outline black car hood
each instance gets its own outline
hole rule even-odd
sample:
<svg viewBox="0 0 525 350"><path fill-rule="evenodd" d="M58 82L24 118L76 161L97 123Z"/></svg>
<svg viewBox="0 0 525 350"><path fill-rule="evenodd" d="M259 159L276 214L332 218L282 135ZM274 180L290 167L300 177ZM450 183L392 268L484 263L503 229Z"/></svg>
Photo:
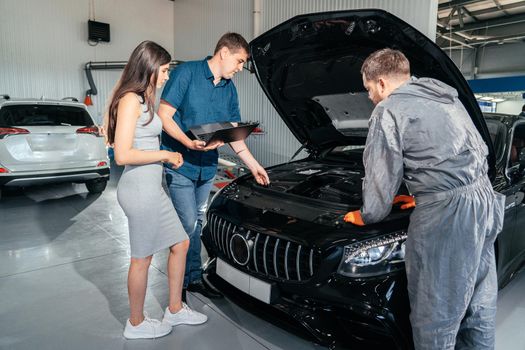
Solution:
<svg viewBox="0 0 525 350"><path fill-rule="evenodd" d="M459 97L488 146L490 168L494 170L494 153L489 134L478 104L467 83L455 65L439 47L419 31L395 16L382 10L370 9L364 10L329 12L297 16L277 26L253 40L249 45L252 64L258 80L271 102L297 139L310 150L321 150L340 145L357 145L365 143L369 118L373 107L363 86L360 70L363 61L374 51L387 47L401 50L411 62L411 71L414 76L436 78L455 88L458 92Z"/></svg>

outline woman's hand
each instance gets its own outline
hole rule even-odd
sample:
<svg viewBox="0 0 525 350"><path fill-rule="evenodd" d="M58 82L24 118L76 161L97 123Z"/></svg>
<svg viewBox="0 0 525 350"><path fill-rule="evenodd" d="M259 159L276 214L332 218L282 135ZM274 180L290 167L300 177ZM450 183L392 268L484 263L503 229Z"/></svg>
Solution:
<svg viewBox="0 0 525 350"><path fill-rule="evenodd" d="M166 152L166 156L163 160L164 163L170 163L172 168L175 169L179 168L183 163L183 158L181 154L177 152L164 151Z"/></svg>
<svg viewBox="0 0 525 350"><path fill-rule="evenodd" d="M200 140L189 140L189 142L185 144L186 148L193 150L196 150L203 151L205 147L205 142Z"/></svg>

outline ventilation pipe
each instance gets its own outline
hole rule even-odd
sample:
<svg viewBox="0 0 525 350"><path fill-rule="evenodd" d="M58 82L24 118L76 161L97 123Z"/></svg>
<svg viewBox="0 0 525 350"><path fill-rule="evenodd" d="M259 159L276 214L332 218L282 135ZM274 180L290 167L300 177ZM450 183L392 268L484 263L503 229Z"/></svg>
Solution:
<svg viewBox="0 0 525 350"><path fill-rule="evenodd" d="M261 14L262 0L254 0L253 4L254 8L253 13L253 38L255 38L261 34Z"/></svg>
<svg viewBox="0 0 525 350"><path fill-rule="evenodd" d="M86 96L85 101L91 103L91 95L97 95L98 91L94 82L92 74L92 70L110 70L123 69L126 65L128 61L118 61L96 62L91 62L91 61L85 64L85 69L87 80L88 80L89 88L86 92ZM170 70L183 62L174 60L170 62Z"/></svg>

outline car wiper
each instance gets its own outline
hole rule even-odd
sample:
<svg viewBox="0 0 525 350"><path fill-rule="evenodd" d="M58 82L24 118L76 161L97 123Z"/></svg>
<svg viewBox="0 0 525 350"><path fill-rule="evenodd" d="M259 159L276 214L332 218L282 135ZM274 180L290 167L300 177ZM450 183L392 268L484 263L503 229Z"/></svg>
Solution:
<svg viewBox="0 0 525 350"><path fill-rule="evenodd" d="M72 126L72 124L66 123L61 123L63 122L59 123L59 125L64 126Z"/></svg>

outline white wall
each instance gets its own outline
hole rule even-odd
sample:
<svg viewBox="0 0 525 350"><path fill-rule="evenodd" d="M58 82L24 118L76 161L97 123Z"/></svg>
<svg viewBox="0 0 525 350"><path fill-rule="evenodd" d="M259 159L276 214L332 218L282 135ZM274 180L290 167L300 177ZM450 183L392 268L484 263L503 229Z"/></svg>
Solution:
<svg viewBox="0 0 525 350"><path fill-rule="evenodd" d="M525 101L503 101L505 102L497 103L496 108L496 112L499 113L511 114L516 115L522 112L522 107L525 103Z"/></svg>
<svg viewBox="0 0 525 350"><path fill-rule="evenodd" d="M85 64L90 61L126 61L134 47L142 41L147 39L155 41L173 53L173 2L167 0L0 0L0 92L19 97L37 97L60 98L71 95L82 101L89 86L83 69ZM98 119L102 113L107 95L120 75L121 71L94 71L94 79L100 94L93 97L94 105L91 109L93 115ZM95 20L110 24L111 41L92 47L87 44L87 23L94 4Z"/></svg>
<svg viewBox="0 0 525 350"><path fill-rule="evenodd" d="M228 30L240 33L249 41L253 38L253 0L175 0L174 5L175 10L174 25L175 55L178 59L187 60L202 59L212 52L219 37ZM437 0L265 0L261 0L262 5L261 18L261 33L298 14L335 10L369 8L381 8L393 13L418 29L434 41L437 15ZM257 83L255 76L247 72L240 72L234 79L238 90L243 120L258 120L267 134L251 136L247 142L257 159L265 166L276 164L287 160L301 146L289 131L267 99Z"/></svg>

